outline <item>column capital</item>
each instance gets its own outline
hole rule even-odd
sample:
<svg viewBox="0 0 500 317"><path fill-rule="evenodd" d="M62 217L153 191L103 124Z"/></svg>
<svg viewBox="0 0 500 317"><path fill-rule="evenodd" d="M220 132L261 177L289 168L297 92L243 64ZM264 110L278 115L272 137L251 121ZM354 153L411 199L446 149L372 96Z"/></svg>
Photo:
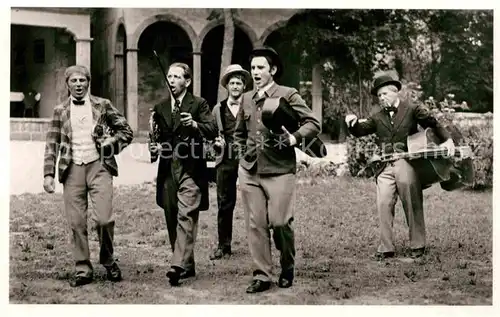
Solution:
<svg viewBox="0 0 500 317"><path fill-rule="evenodd" d="M193 51L192 54L195 55L202 55L202 52L200 51Z"/></svg>
<svg viewBox="0 0 500 317"><path fill-rule="evenodd" d="M84 37L80 38L75 36L74 38L75 42L92 42L93 40L93 38L82 38Z"/></svg>

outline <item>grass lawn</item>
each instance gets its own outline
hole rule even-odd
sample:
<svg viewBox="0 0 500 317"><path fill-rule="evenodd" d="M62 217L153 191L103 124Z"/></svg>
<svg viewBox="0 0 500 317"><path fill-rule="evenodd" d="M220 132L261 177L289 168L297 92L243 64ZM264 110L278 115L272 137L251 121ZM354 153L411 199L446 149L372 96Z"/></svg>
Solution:
<svg viewBox="0 0 500 317"><path fill-rule="evenodd" d="M154 184L148 183L136 186L115 188L114 209L116 218L115 251L125 279L116 285L106 281L104 268L97 264L97 234L91 230L89 237L96 279L95 283L74 289L69 286L68 278L73 266L69 242L69 234L63 214L63 203L61 194L49 194L11 196L10 209L10 303L184 304L377 304L492 305L492 191L475 192L465 191L444 192L437 184L423 192L429 253L420 259L412 262L408 257L408 235L401 203L397 202L394 229L397 257L383 262L372 260L378 241L378 230L375 199L375 185L372 180L336 178L328 181L298 184L294 224L296 231L296 281L291 289L281 289L275 286L265 293L248 295L244 291L251 279L252 265L247 246L242 206L238 199L234 217L233 256L229 259L210 261L209 256L216 242L216 204L215 187L210 190L211 208L200 215L200 225L195 252L197 276L174 288L169 285L166 276L171 255L163 212L155 203ZM279 272L279 255L273 245L276 279Z"/></svg>

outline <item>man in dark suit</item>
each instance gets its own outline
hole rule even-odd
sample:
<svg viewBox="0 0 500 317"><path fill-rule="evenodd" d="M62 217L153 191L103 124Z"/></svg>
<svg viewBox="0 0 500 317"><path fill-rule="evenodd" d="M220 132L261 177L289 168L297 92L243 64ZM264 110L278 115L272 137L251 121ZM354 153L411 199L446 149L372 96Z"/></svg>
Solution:
<svg viewBox="0 0 500 317"><path fill-rule="evenodd" d="M237 196L238 158L234 146L233 136L236 125L236 117L240 107L242 99L242 95L245 91L251 80L250 73L242 68L240 65L235 64L228 66L221 77L220 83L228 92L228 97L215 105L212 111L218 127L219 135L215 140L215 149L218 151L215 164L217 171L216 181L217 183L217 193L218 213L217 217L218 231L218 246L214 252L210 257L211 260L219 259L225 256L231 256L231 249L233 218L233 212L235 207Z"/></svg>
<svg viewBox="0 0 500 317"><path fill-rule="evenodd" d="M75 261L75 272L69 283L75 287L93 282L93 267L90 260L87 225L88 196L94 205L92 217L96 222L100 247L99 262L107 269L107 279L116 282L122 280L122 274L114 258L113 243L115 222L112 215L113 176L118 176L118 167L114 156L120 153L133 140L133 133L124 116L113 106L109 100L91 95L88 90L91 78L89 70L82 65L73 65L65 70L66 84L71 96L54 108L53 117L46 138L44 161L44 190L49 193L54 193L55 187L56 163L59 182L63 184L63 193L65 214L72 232L73 257ZM111 130L113 134L105 134L105 138L92 138L97 126L101 127L104 122L106 126L105 131Z"/></svg>
<svg viewBox="0 0 500 317"><path fill-rule="evenodd" d="M247 293L261 292L270 288L272 273L270 230L272 228L275 245L280 252L281 272L278 283L278 287L287 288L293 285L295 260L294 230L292 226L295 191L296 156L294 145L300 144L303 138L317 136L321 128L320 123L298 93L296 89L279 85L273 79L279 77L283 69L278 55L274 49L267 47L253 49L251 56L251 72L256 90L243 94L243 101L239 112L234 136L235 142L241 153L239 173L241 195L244 208L250 253L254 262L253 280L247 289ZM299 118L300 128L292 134L283 127L281 132L271 132L262 122L262 109L266 98L283 97Z"/></svg>
<svg viewBox="0 0 500 317"><path fill-rule="evenodd" d="M407 101L400 100L398 93L402 86L400 82L387 75L383 75L375 78L371 93L378 98L380 104L374 108L371 114L366 120L358 120L355 114L347 115L345 120L350 131L354 136L359 137L370 134L376 133L383 153L407 152L407 137L417 132L417 124L425 128L433 128L438 138L443 141L442 145L446 147L450 156L454 151L454 143L446 129L435 119L427 108L423 105L412 104ZM375 257L379 260L395 256L392 232L395 205L398 194L401 200L409 229L410 246L412 259L420 257L425 253L426 237L423 207L423 199L422 188L414 168L407 160L401 159L384 166L376 173L377 193L377 204L380 226L380 242Z"/></svg>
<svg viewBox="0 0 500 317"><path fill-rule="evenodd" d="M192 74L189 66L183 63L173 63L168 69L167 80L174 94L154 107L154 122L158 125L160 149L151 146L152 157L156 157L155 151L159 151L160 160L158 168L156 201L158 205L164 209L169 239L173 253L171 268L167 273L171 286L177 286L180 279L195 276L194 246L197 233L199 212L208 209L208 177L204 147L204 139L213 140L217 135L216 125L206 100L189 93L187 89L191 83Z"/></svg>

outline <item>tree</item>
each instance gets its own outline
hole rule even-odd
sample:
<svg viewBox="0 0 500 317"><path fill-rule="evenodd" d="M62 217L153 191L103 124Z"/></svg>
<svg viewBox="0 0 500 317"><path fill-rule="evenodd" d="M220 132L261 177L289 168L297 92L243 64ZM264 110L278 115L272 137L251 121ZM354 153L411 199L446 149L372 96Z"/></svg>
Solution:
<svg viewBox="0 0 500 317"><path fill-rule="evenodd" d="M233 13L233 9L227 8L222 9L216 9L212 11L208 19L221 19L221 15L224 22L224 28L223 43L221 59L221 65L219 75L219 81L225 69L231 64L232 60L233 47L234 45L235 29ZM218 91L218 95L217 100L220 101L227 97L227 92L225 88L219 85Z"/></svg>

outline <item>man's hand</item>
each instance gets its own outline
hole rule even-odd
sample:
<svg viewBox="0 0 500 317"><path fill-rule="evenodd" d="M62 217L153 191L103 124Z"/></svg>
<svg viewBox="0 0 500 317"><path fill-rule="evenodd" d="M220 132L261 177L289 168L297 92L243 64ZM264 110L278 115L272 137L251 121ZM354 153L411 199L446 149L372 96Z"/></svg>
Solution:
<svg viewBox="0 0 500 317"><path fill-rule="evenodd" d="M345 121L346 123L349 128L354 126L356 123L358 119L356 115L352 114L350 114L346 116Z"/></svg>
<svg viewBox="0 0 500 317"><path fill-rule="evenodd" d="M450 157L454 156L455 150L455 145L452 139L450 138L448 139L439 146L444 147L448 150L447 156Z"/></svg>
<svg viewBox="0 0 500 317"><path fill-rule="evenodd" d="M284 133L281 137L285 139L286 140L285 143L290 146L295 146L293 145L297 144L297 141L294 135L289 132L283 125L282 127L281 127Z"/></svg>
<svg viewBox="0 0 500 317"><path fill-rule="evenodd" d="M180 114L181 116L180 121L183 126L197 128L197 122L192 119L192 115L190 113L186 112L181 112Z"/></svg>
<svg viewBox="0 0 500 317"><path fill-rule="evenodd" d="M55 189L55 185L54 178L51 176L45 176L43 186L45 191L50 194L50 193L54 193Z"/></svg>

